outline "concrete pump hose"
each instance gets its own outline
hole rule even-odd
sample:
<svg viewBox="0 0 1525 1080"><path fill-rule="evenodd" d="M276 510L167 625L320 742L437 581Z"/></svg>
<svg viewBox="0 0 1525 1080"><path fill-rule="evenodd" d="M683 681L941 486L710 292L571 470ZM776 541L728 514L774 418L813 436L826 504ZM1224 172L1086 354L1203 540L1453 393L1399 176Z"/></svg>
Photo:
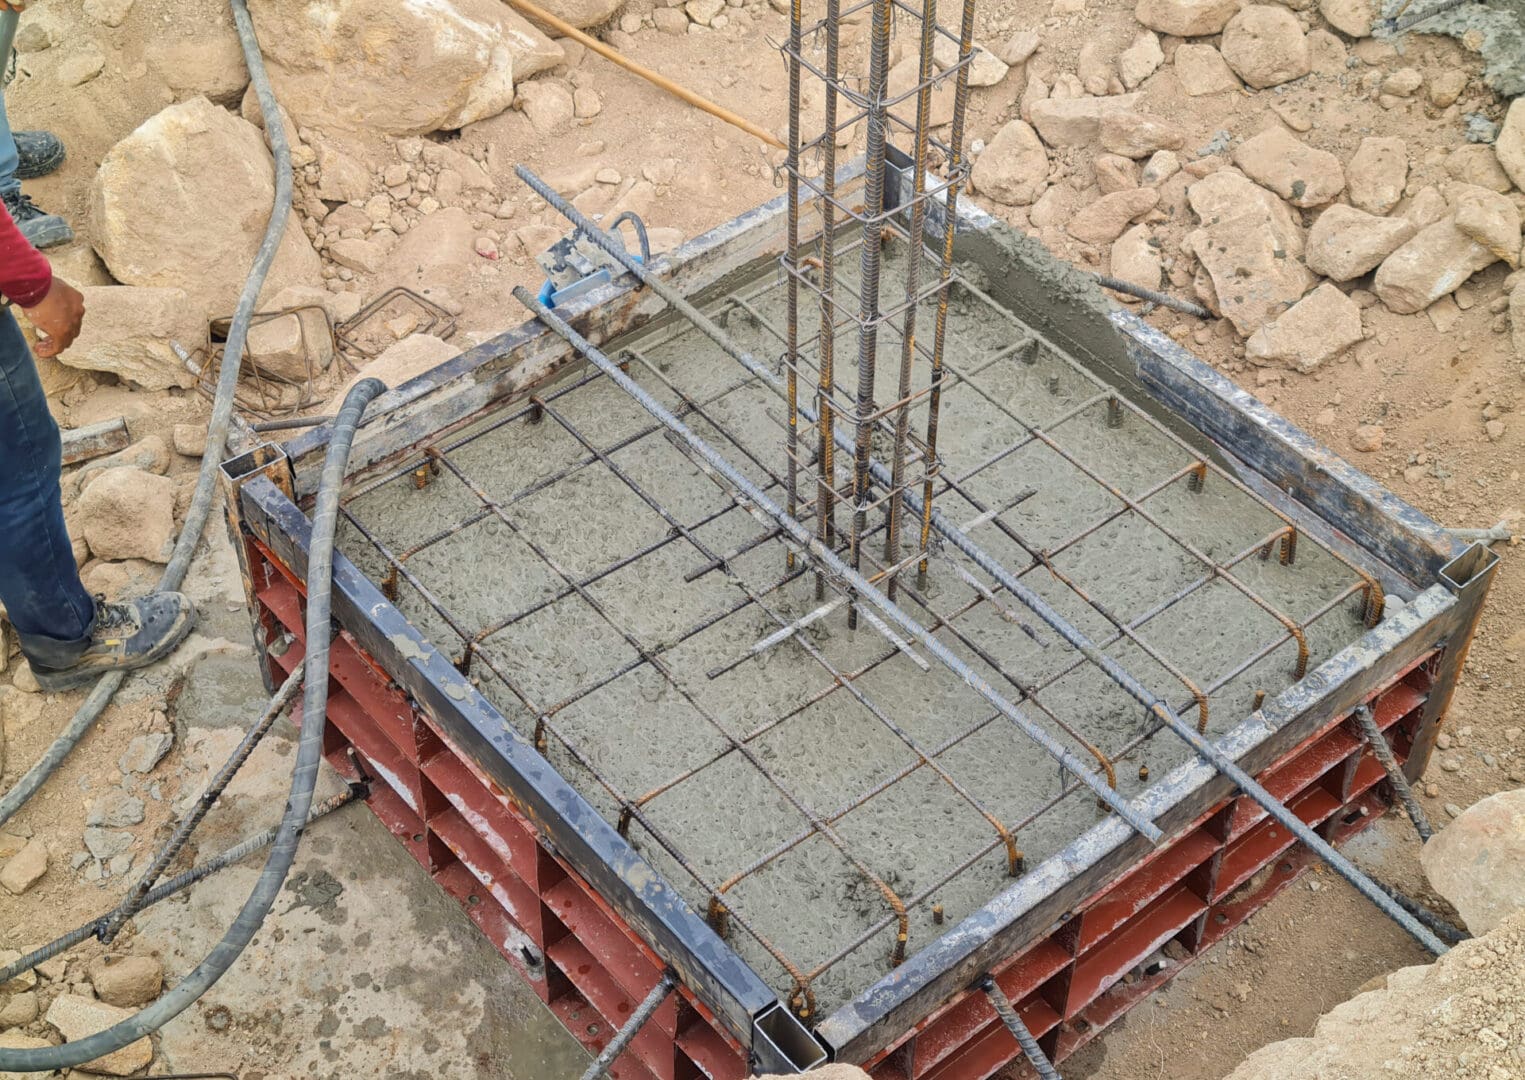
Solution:
<svg viewBox="0 0 1525 1080"><path fill-rule="evenodd" d="M193 497L172 555L158 586L160 591L177 591L185 578L196 547L212 511L218 471L232 419L237 382L251 320L266 277L284 235L291 208L293 184L290 150L274 93L271 89L245 0L229 0L248 71L257 94L275 164L275 198L263 239L243 288L228 335L215 392L205 451ZM13 816L47 780L99 718L126 676L119 671L107 674L97 682L67 726L42 757L10 790L0 797L0 826Z"/></svg>
<svg viewBox="0 0 1525 1080"><path fill-rule="evenodd" d="M151 1034L199 999L231 967L255 935L277 897L296 856L300 836L307 822L321 759L329 681L328 668L333 554L341 488L354 435L367 404L387 388L378 380L368 377L357 384L347 395L335 421L320 480L313 520L307 572L306 657L308 671L316 674L305 683L301 732L288 799L276 839L260 876L231 926L205 959L180 982L151 1005L126 1020L93 1035L60 1045L27 1050L0 1049L0 1073L42 1072L75 1067L121 1049Z"/></svg>

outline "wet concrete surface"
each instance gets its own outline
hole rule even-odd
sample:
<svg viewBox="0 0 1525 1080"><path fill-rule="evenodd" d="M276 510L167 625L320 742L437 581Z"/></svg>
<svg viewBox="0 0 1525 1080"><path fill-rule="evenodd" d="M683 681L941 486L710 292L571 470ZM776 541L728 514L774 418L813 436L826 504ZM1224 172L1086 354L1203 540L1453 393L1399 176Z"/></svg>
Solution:
<svg viewBox="0 0 1525 1080"><path fill-rule="evenodd" d="M1100 818L1094 797L1081 791L1062 798L1067 778L1058 765L937 662L923 674L866 625L850 632L840 609L799 637L732 667L761 637L818 606L809 574L786 581L782 547L767 541L731 560L729 570L686 579L712 555L747 545L760 527L669 442L640 407L605 378L579 385L576 377L547 394L544 417L505 424L450 452L450 467L421 490L407 476L354 500L351 512L394 553L436 536L452 522L473 522L408 559L409 568L451 620L404 580L397 606L453 658L478 636L484 652L473 670L482 691L527 738L548 713L548 759L612 822L626 799L643 807L630 839L700 912L725 881L733 947L784 995L793 986L787 967L827 969L813 981L819 1009L828 1009L891 970L893 895L909 902L911 951L935 938L1008 882L1006 852L989 818L1013 825L1030 866L1051 855ZM1216 476L1200 492L1169 478L1195 456L1134 415L1114 425L1095 385L1047 346L1018 356L1006 348L1028 332L968 290L954 291L947 354L960 374L974 378L944 392L940 454L965 493L940 496L940 509L965 522L1031 488L1037 493L971 534L999 560L1019 571L1033 561L1011 534L1042 550L1118 619L1137 619L1203 575L1206 564L1135 514L1123 513L1122 492L1210 560L1225 560L1259 543L1279 525L1269 512ZM905 577L900 602L1012 701L1029 685L1056 680L1022 711L1084 759L1090 742L1114 759L1145 733L1141 709L1088 666L1065 674L1076 655L1045 627L1022 626L982 603L945 623L977 598L947 558L937 557L924 589ZM781 502L783 404L698 336L656 329L606 349L631 361L631 375ZM1233 671L1284 635L1279 621L1221 579L1197 590L1147 624L1146 642L1212 692L1210 731L1221 734L1247 715L1257 690L1273 695L1291 683L1295 647L1287 640L1234 677ZM1355 576L1307 542L1291 567L1252 557L1235 571L1251 590L1302 623L1337 599ZM744 290L754 310L722 301L714 308L736 340L759 357L778 357L783 293L770 275ZM1155 736L1118 762L1118 790L1131 795L1187 757L1179 742ZM1313 665L1361 632L1359 596L1338 604L1308 633ZM1109 621L1039 567L1026 581L1095 639L1109 637ZM1189 710L1191 694L1135 643L1109 650L1152 689ZM370 576L385 577L386 559L352 530L341 530L341 547ZM890 400L900 351L888 335L882 342L877 399ZM1037 440L1008 453L1027 423L1045 428L1070 458ZM837 345L840 382L851 386L855 340L845 334ZM650 505L653 501L693 531L686 540ZM839 688L837 673L854 673L862 701ZM487 515L474 487L504 509ZM666 676L639 659L658 654ZM747 585L767 603L745 605ZM900 270L891 249L888 290Z"/></svg>

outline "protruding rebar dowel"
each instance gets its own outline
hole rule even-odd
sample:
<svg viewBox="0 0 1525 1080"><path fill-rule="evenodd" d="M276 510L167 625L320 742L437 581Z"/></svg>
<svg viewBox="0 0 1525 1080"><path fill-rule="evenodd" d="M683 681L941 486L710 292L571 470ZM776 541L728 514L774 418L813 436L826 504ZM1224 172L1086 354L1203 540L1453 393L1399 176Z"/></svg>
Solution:
<svg viewBox="0 0 1525 1080"><path fill-rule="evenodd" d="M676 976L669 970L664 972L656 985L630 1016L584 1074L582 1080L599 1080L606 1075L610 1066L624 1052L676 986Z"/></svg>
<svg viewBox="0 0 1525 1080"><path fill-rule="evenodd" d="M903 510L899 493L905 483L906 450L911 412L910 399L916 344L916 331L924 232L928 128L932 92L933 54L936 30L936 0L924 0L918 61L918 85L913 143L913 168L905 290L906 309L903 318L900 367L892 453L892 476L885 547L885 564L892 567L899 564ZM886 592L891 599L895 599L898 575L892 575L886 583Z"/></svg>
<svg viewBox="0 0 1525 1080"><path fill-rule="evenodd" d="M934 322L931 380L926 431L925 464L921 511L922 520L919 542L923 556L918 569L920 584L924 587L929 564L928 552L932 527L935 486L940 465L937 455L937 440L944 368L944 352L951 288L958 201L964 177L963 147L969 88L969 69L973 60L974 0L964 0L959 33L958 68L955 77L955 95L949 140L948 183L944 200L942 248L939 270L936 315Z"/></svg>
<svg viewBox="0 0 1525 1080"><path fill-rule="evenodd" d="M1433 830L1406 777L1399 766L1390 745L1378 726L1374 714L1368 705L1361 705L1355 709L1353 715L1371 751L1383 768L1395 792L1423 842L1428 842L1433 835Z"/></svg>
<svg viewBox="0 0 1525 1080"><path fill-rule="evenodd" d="M979 986L987 995L1003 1024L1016 1040L1030 1063L1042 1080L1062 1080L1059 1074L1005 994L990 975L985 975Z"/></svg>
<svg viewBox="0 0 1525 1080"><path fill-rule="evenodd" d="M872 494L869 465L873 425L879 319L879 296L885 198L887 128L888 66L892 8L892 0L874 0L871 19L870 60L867 94L865 187L863 204L865 221L860 249L860 262L855 450L853 492L854 506L849 563L855 571L861 570L861 544ZM857 627L859 608L855 603L848 611L849 628Z"/></svg>
<svg viewBox="0 0 1525 1080"><path fill-rule="evenodd" d="M801 80L800 55L802 36L802 0L792 0L789 48L787 54L789 89L788 117L786 243L786 350L785 365L788 405L786 464L788 514L799 517L797 497L798 452L798 382L799 248L800 84ZM795 551L786 546L786 568L793 571L796 558Z"/></svg>

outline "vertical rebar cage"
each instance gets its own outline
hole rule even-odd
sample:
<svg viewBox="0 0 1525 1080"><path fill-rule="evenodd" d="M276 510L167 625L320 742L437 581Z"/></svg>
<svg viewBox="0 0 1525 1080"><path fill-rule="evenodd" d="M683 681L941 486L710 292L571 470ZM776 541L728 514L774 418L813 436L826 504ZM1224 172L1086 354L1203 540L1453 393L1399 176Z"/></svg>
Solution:
<svg viewBox="0 0 1525 1080"><path fill-rule="evenodd" d="M885 514L882 568L870 577L894 600L899 574L914 561L925 576L938 465L936 450L949 297L953 277L954 229L929 238L929 207L956 204L969 170L962 153L975 2L964 0L958 34L938 25L936 0L915 7L900 0L866 0L842 10L840 0L827 0L823 17L807 22L802 0L792 0L789 41L783 47L789 87L786 177L787 246L781 258L787 296L782 361L788 385L787 511L799 521L814 516L816 537L829 546L837 542L837 504L851 506L848 550L853 570L862 569L862 546L871 513ZM841 37L845 20L861 12L870 15L867 79L841 65ZM837 156L861 128L866 136L864 182L839 190ZM886 292L881 274L882 250L894 238L910 250L902 280ZM923 510L909 558L903 555L905 493L913 484L921 489ZM802 381L812 395L816 435L813 455L801 455L799 394ZM904 40L915 38L916 51L895 70L912 70L892 86L889 50L897 15ZM873 485L868 468L876 429L889 436L889 483ZM948 86L954 94L947 141L934 137L933 93ZM837 376L836 347L841 338L856 358L856 385L844 386ZM911 171L908 190L887 182L886 159L896 152ZM852 449L852 468L839 478L834 462L840 424ZM881 345L895 362L888 392L878 387ZM932 332L918 340L918 316L927 305L934 309ZM843 281L837 268L850 258L858 264L856 284ZM912 375L919 361L930 371L923 385L915 386ZM858 608L849 608L849 625L856 627Z"/></svg>
<svg viewBox="0 0 1525 1080"><path fill-rule="evenodd" d="M975 617L1026 620L1010 584L971 563L968 604L951 610L907 579L887 601L895 577L914 562L951 574L950 550L975 532L1016 587L1028 581L1089 611L1097 652L1076 651L1068 662L1105 674L1113 649L1128 647L1177 687L1167 702L1323 841L1345 836L1381 803L1382 774L1345 717L1365 701L1412 776L1423 769L1493 567L1485 550L1462 551L1436 526L1291 428L1128 313L1105 314L1094 291L1028 266L1041 256L968 207L951 229L946 196L962 174L953 167L939 199L892 153L876 197L856 165L817 175L794 138L789 182L805 188L690 243L660 267L665 281L719 319L731 312L780 353L779 367L741 365L735 381L787 403L779 444L750 446L715 422L716 401L688 392L655 335L630 338L667 304L627 280L594 290L557 315L558 331L530 323L445 364L387 397L360 437L351 492L452 481L473 499L464 517L520 524L513 492L488 492L465 463L484 430L531 424L572 439L585 465L637 494L651 492L577 402L620 376L675 401L678 415L647 425L675 446L691 423L720 433L765 485L757 493L791 501L747 544L780 552L784 582L824 581L836 598L773 621L779 638L805 648L800 622L821 610L862 609L884 649L867 667L820 663L837 697L890 718L897 702L875 702L864 674L926 650L902 624L883 625L898 602L958 651L982 649ZM528 951L505 950L565 1019L590 1008L611 1023L646 996L669 962L683 983L676 1018L657 1019L677 1050L631 1049L655 1076L733 1075L709 1063L726 1043L776 1069L798 1068L819 1054L873 1064L881 1077L984 1076L1018 1052L975 984L991 973L1049 1054L1073 1048L1127 1005L1111 988L1170 936L1196 955L1270 892L1246 898L1247 881L1296 838L1200 760L1151 779L1123 776L1117 809L1049 859L1025 866L1010 842L1024 824L992 813L942 765L938 746L914 748L915 769L967 803L1020 876L936 940L895 934L890 969L877 983L817 1014L739 961L750 915L680 899L630 846L625 825L646 811L635 797L599 812L536 750L561 743L555 711L523 739L473 683L492 669L474 625L450 640L410 624L392 601L431 544L427 536L393 550L380 535L369 578L341 559L335 609L360 666L381 674L383 691L346 674L354 703L331 706L337 763L348 746L389 778L372 806L498 942L511 924ZM286 643L270 670L290 667L305 552L304 500L326 435L320 430L228 464L238 494L231 504L263 644ZM1232 689L1254 657L1193 686L1148 639L1149 624L1210 587L1259 612L1277 632L1260 657L1285 656L1288 676L1255 700L1226 699L1208 729L1207 699ZM1199 568L1154 609L1118 617L1065 568L1066 553L1128 520ZM1025 483L988 486L1024 454L1041 453L1110 495L1105 518L1034 543L1015 510L1029 497ZM1234 554L1198 552L1159 500L1219 498L1226 492L1262 505L1269 525ZM1116 482L1064 430L1078 417L1081 431L1143 432L1176 448L1181 466L1142 484ZM1347 568L1349 582L1316 610L1289 616L1248 582L1261 581L1267 567L1321 560ZM867 328L875 353L890 340L917 365L905 394L896 368L862 400L826 375L836 339L859 346ZM977 403L1012 432L976 458L932 451L933 397L943 393L957 418ZM956 291L957 303L1009 325L995 354L963 362L938 357L937 318ZM896 260L895 299L863 319L863 243L873 204L884 228L877 246ZM1111 795L1127 746L1108 746L1097 760L1068 765L1068 789ZM1043 711L1042 685L996 662L1000 692L1069 737L1063 715ZM668 533L652 533L647 554L685 546L698 523L655 499ZM1008 369L1038 387L1037 419L989 384ZM619 361L551 386L563 368L618 337ZM1353 618L1358 638L1332 652L1304 641L1333 618ZM582 970L620 941L639 960L608 968L606 984ZM713 573L739 554L695 545L692 572ZM838 813L815 810L798 842L831 835ZM874 99L839 87L849 120L867 121ZM892 549L894 510L928 531ZM758 584L742 607L762 612L784 593ZM941 925L935 895L896 897ZM918 251L929 285L908 286L907 250ZM930 347L913 342L916 306L935 329ZM635 664L661 664L664 647L635 642ZM598 569L562 580L570 594L607 575ZM839 502L865 518L828 529ZM801 307L831 328L801 335ZM507 836L500 857L470 833ZM919 204L927 245L908 243ZM839 476L827 460L833 448L854 459ZM858 446L867 431L866 483L858 484ZM756 267L782 259L783 273L759 280ZM865 881L894 889L860 856ZM943 246L962 259L941 279ZM815 544L786 544L792 522ZM596 925L617 928L594 943L581 934ZM823 294L823 268L847 260ZM402 713L408 733L380 738ZM789 848L743 867L753 874ZM544 846L520 851L526 831ZM876 795L851 793L848 809Z"/></svg>

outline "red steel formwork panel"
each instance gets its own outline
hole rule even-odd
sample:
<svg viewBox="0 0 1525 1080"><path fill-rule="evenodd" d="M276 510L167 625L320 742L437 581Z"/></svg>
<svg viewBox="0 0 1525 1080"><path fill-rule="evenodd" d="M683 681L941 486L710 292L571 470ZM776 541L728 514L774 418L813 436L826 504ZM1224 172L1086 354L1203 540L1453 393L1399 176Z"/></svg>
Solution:
<svg viewBox="0 0 1525 1080"><path fill-rule="evenodd" d="M370 778L368 806L508 960L566 1027L591 1053L600 1050L661 977L662 961L588 883L550 850L512 800L457 750L345 631L332 643L325 756L348 779ZM1089 899L1053 931L992 973L1050 1057L1062 1061L1297 879L1313 857L1247 796L1224 801L1107 888ZM1377 819L1390 801L1385 775L1348 717L1332 721L1258 775L1261 783L1329 841L1340 842ZM967 992L948 1002L865 1065L877 1080L984 1080L1022 1057L982 992ZM610 1072L618 1080L738 1080L747 1074L744 1050L702 1004L682 987L659 1010ZM303 658L305 588L261 543L250 540L248 561L267 641L290 639L293 644L270 660L279 681ZM1373 698L1374 714L1401 762L1406 758L1435 670L1433 653ZM1142 966L1171 943L1171 962L1153 970Z"/></svg>
<svg viewBox="0 0 1525 1080"><path fill-rule="evenodd" d="M367 805L440 886L450 894L575 1038L596 1054L660 980L664 964L582 878L547 848L511 799L455 749L345 631L332 642L324 754L347 779L370 778ZM739 1080L747 1075L744 1050L686 989L670 996L610 1071L617 1080ZM250 564L266 640L292 639L284 652L269 657L279 681L301 662L304 648L305 595L303 587L262 545L252 542Z"/></svg>

